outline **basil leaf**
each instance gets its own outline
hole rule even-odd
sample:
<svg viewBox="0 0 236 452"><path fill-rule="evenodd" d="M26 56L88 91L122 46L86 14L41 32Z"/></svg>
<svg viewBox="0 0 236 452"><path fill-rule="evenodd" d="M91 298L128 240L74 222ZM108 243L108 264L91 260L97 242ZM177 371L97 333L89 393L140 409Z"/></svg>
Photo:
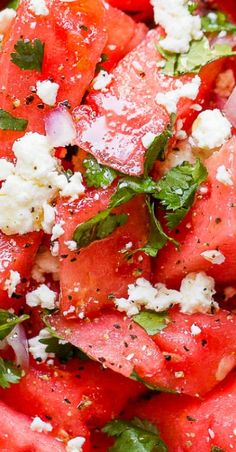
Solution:
<svg viewBox="0 0 236 452"><path fill-rule="evenodd" d="M174 229L183 219L187 214L191 207L194 201L196 191L200 184L206 180L207 176L207 170L198 158L195 164L191 164L188 162L184 162L180 165L173 168L161 179L158 182L158 191L153 196L158 199L166 211L167 224L170 229Z"/></svg>
<svg viewBox="0 0 236 452"><path fill-rule="evenodd" d="M175 120L176 116L175 114L171 114L170 119L170 121L166 128L162 133L155 137L153 141L147 150L146 154L145 155L144 172L144 176L146 177L152 169L153 165L156 160L161 160L162 162L165 158L165 152L170 138L172 137L173 133L173 127Z"/></svg>
<svg viewBox="0 0 236 452"><path fill-rule="evenodd" d="M169 53L163 50L160 45L157 47L162 56L165 58L164 63L165 64L162 72L169 75L179 75L187 73L198 73L201 68L207 64L213 61L223 57L236 55L236 54L228 44L217 44L211 48L208 39L204 36L202 39L197 41L195 40L191 42L189 51L184 54L177 54ZM163 60L157 64L160 66L163 64Z"/></svg>
<svg viewBox="0 0 236 452"><path fill-rule="evenodd" d="M0 340L2 340L11 333L11 332L16 325L21 323L26 320L29 319L29 315L22 315L19 317L13 314L6 310L0 309Z"/></svg>
<svg viewBox="0 0 236 452"><path fill-rule="evenodd" d="M219 11L212 11L207 14L207 15L202 17L201 19L202 29L204 32L208 32L212 33L217 32L224 31L232 33L236 32L236 25L230 22L227 17L223 12Z"/></svg>
<svg viewBox="0 0 236 452"><path fill-rule="evenodd" d="M6 111L2 109L0 109L0 129L3 130L22 131L24 131L26 129L28 122L27 120L20 118L15 117Z"/></svg>
<svg viewBox="0 0 236 452"><path fill-rule="evenodd" d="M94 241L103 239L112 233L116 229L126 223L128 219L128 215L124 214L112 214L110 208L99 213L91 219L77 226L77 227L73 235L73 240L77 242L78 249L84 248Z"/></svg>
<svg viewBox="0 0 236 452"><path fill-rule="evenodd" d="M67 363L70 359L77 358L81 360L85 360L89 359L87 357L81 350L69 343L60 343L61 339L59 339L56 337L52 337L50 338L40 339L39 342L43 344L47 345L46 350L44 350L48 353L54 353L61 363L63 364Z"/></svg>
<svg viewBox="0 0 236 452"><path fill-rule="evenodd" d="M20 0L12 0L7 4L7 8L15 9L15 11L18 7L20 3Z"/></svg>
<svg viewBox="0 0 236 452"><path fill-rule="evenodd" d="M16 367L12 362L0 358L0 387L5 388L9 388L11 384L15 384L19 382L22 376L22 372L20 368Z"/></svg>
<svg viewBox="0 0 236 452"><path fill-rule="evenodd" d="M156 192L157 187L157 183L153 179L149 177L145 178L137 177L128 177L120 179L115 192L112 196L111 201L109 207L112 209L121 205L127 202L132 199L135 195L140 194L151 194Z"/></svg>
<svg viewBox="0 0 236 452"><path fill-rule="evenodd" d="M108 434L108 436L114 436L117 438L115 444L108 451L115 452L124 452L125 450L129 450L129 452L151 452L155 450L159 452L166 452L168 451L167 447L161 438L158 430L155 425L146 420L142 420L138 418L134 418L134 419L130 421L120 420L114 420L108 423L102 430L104 432Z"/></svg>
<svg viewBox="0 0 236 452"><path fill-rule="evenodd" d="M24 70L34 70L42 71L42 68L45 44L38 39L34 39L32 42L28 39L21 39L14 45L15 53L11 53L11 61L20 68Z"/></svg>
<svg viewBox="0 0 236 452"><path fill-rule="evenodd" d="M117 172L113 169L106 166L100 165L94 157L91 156L83 160L83 165L86 170L84 176L88 187L105 188L111 185L114 180L115 180L117 176Z"/></svg>
<svg viewBox="0 0 236 452"><path fill-rule="evenodd" d="M148 335L152 336L157 334L167 326L168 322L168 316L166 312L165 312L143 311L138 314L134 316L133 315L133 320L143 328L148 334Z"/></svg>

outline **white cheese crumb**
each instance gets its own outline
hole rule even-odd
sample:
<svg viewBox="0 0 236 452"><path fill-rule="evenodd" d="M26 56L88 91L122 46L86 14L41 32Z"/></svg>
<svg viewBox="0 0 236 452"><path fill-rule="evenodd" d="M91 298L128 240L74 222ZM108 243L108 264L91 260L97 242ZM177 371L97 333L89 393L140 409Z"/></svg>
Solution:
<svg viewBox="0 0 236 452"><path fill-rule="evenodd" d="M201 253L201 255L202 257L213 264L219 265L223 263L225 261L225 257L220 251L216 250L208 250Z"/></svg>
<svg viewBox="0 0 236 452"><path fill-rule="evenodd" d="M49 11L46 5L46 4L45 0L30 0L29 9L37 16L41 16L39 15L46 16L49 14Z"/></svg>
<svg viewBox="0 0 236 452"><path fill-rule="evenodd" d="M182 371L177 371L174 373L176 378L183 378L184 376L184 372Z"/></svg>
<svg viewBox="0 0 236 452"><path fill-rule="evenodd" d="M53 241L50 246L50 249L52 256L57 257L59 254L59 242L57 241Z"/></svg>
<svg viewBox="0 0 236 452"><path fill-rule="evenodd" d="M107 87L111 82L113 78L113 75L104 70L100 70L99 74L94 78L93 83L93 89L96 90L101 90Z"/></svg>
<svg viewBox="0 0 236 452"><path fill-rule="evenodd" d="M190 329L192 336L196 336L200 334L201 333L201 329L195 324L192 324L190 328Z"/></svg>
<svg viewBox="0 0 236 452"><path fill-rule="evenodd" d="M70 251L75 251L77 248L77 243L75 241L71 240L67 241L64 242L64 243L68 248Z"/></svg>
<svg viewBox="0 0 236 452"><path fill-rule="evenodd" d="M4 35L8 29L12 21L15 17L16 16L16 12L14 9L8 8L6 8L1 11L0 12L0 34L2 34Z"/></svg>
<svg viewBox="0 0 236 452"><path fill-rule="evenodd" d="M189 12L186 0L150 0L154 8L154 14L155 22L163 27L166 33L166 37L159 42L162 48L170 52L179 53L184 53L188 52L191 41L200 39L203 35L201 28L201 18L197 15L193 15Z"/></svg>
<svg viewBox="0 0 236 452"><path fill-rule="evenodd" d="M211 439L214 439L215 435L215 434L213 430L209 428L208 431L209 435Z"/></svg>
<svg viewBox="0 0 236 452"><path fill-rule="evenodd" d="M216 179L217 180L223 184L227 186L227 185L231 186L233 185L233 181L231 175L232 177L231 171L224 166L226 165L222 165L217 168Z"/></svg>
<svg viewBox="0 0 236 452"><path fill-rule="evenodd" d="M67 442L66 451L67 452L82 452L82 447L85 442L85 438L80 436L73 438Z"/></svg>
<svg viewBox="0 0 236 452"><path fill-rule="evenodd" d="M10 270L10 274L9 278L5 280L4 286L4 290L8 291L7 292L9 297L11 297L16 290L17 285L20 283L21 279L19 272L17 271Z"/></svg>
<svg viewBox="0 0 236 452"><path fill-rule="evenodd" d="M54 281L58 281L59 279L59 261L57 257L53 256L47 248L41 247L39 250L38 254L36 256L35 262L33 267L31 275L33 279L39 283L43 283L45 280L44 274L51 274Z"/></svg>
<svg viewBox="0 0 236 452"><path fill-rule="evenodd" d="M144 147L144 148L148 149L156 137L157 135L152 132L147 132L141 139L142 143Z"/></svg>
<svg viewBox="0 0 236 452"><path fill-rule="evenodd" d="M65 231L64 230L62 226L64 223L60 222L60 223L55 224L52 229L52 234L51 239L52 241L56 240L63 235Z"/></svg>
<svg viewBox="0 0 236 452"><path fill-rule="evenodd" d="M138 278L135 283L128 285L128 299L122 298L114 300L118 311L125 312L129 317L138 314L142 308L159 312L169 309L172 305L179 304L181 312L192 314L198 312L206 313L211 312L213 308L218 310L218 304L214 301L213 296L215 294L214 285L214 279L208 276L203 272L198 273L189 273L182 281L180 291L167 289L165 285L160 283L153 287L150 282L143 278Z"/></svg>
<svg viewBox="0 0 236 452"><path fill-rule="evenodd" d="M47 432L51 432L53 429L52 425L50 423L46 422L45 422L38 416L36 416L33 420L30 426L30 429L33 431L40 432L38 433Z"/></svg>
<svg viewBox="0 0 236 452"><path fill-rule="evenodd" d="M44 362L49 358L55 358L55 354L53 353L47 353L46 351L47 345L40 342L41 339L47 339L52 337L46 328L45 328L40 331L38 335L28 340L29 348L29 352L32 354L33 358L39 362Z"/></svg>
<svg viewBox="0 0 236 452"><path fill-rule="evenodd" d="M2 181L6 179L9 175L13 173L14 169L14 167L13 163L10 162L3 158L1 158L0 161L0 180Z"/></svg>
<svg viewBox="0 0 236 452"><path fill-rule="evenodd" d="M42 284L36 289L26 294L26 304L31 307L41 306L43 308L48 309L50 310L55 308L56 306L57 293L49 288L46 284Z"/></svg>
<svg viewBox="0 0 236 452"><path fill-rule="evenodd" d="M80 194L84 193L85 189L84 185L82 183L82 176L80 172L75 172L69 179L62 189L60 193L61 196L66 197L70 197L70 201L72 201L78 198Z"/></svg>
<svg viewBox="0 0 236 452"><path fill-rule="evenodd" d="M50 81L50 80L47 80L43 81L38 81L36 84L36 88L37 88L36 92L38 96L42 101L45 104L50 106L54 106L56 103L57 94L59 89L59 85L56 83Z"/></svg>
<svg viewBox="0 0 236 452"><path fill-rule="evenodd" d="M223 115L219 109L215 109L211 110L205 110L199 114L197 118L194 122L192 128L192 134L190 138L190 143L194 146L201 149L211 150L222 146L231 135L231 125L227 118Z"/></svg>
<svg viewBox="0 0 236 452"><path fill-rule="evenodd" d="M201 82L200 76L196 76L189 82L184 84L181 82L176 83L177 88L173 90L167 92L161 93L161 92L157 94L155 99L156 103L162 105L167 109L168 113L177 113L177 106L178 102L182 97L194 100L197 96Z"/></svg>

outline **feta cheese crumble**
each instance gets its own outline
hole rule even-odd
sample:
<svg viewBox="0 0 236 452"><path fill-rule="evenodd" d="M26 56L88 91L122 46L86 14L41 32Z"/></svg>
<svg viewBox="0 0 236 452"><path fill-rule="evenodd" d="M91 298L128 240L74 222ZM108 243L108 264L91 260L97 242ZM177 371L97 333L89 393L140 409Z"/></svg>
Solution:
<svg viewBox="0 0 236 452"><path fill-rule="evenodd" d="M227 186L232 186L233 184L232 175L230 170L225 167L225 165L222 165L217 168L216 176L216 180Z"/></svg>
<svg viewBox="0 0 236 452"><path fill-rule="evenodd" d="M67 452L82 452L82 447L85 442L85 438L80 436L73 438L67 442L66 451Z"/></svg>
<svg viewBox="0 0 236 452"><path fill-rule="evenodd" d="M31 12L32 12L37 16L41 16L39 15L46 16L49 14L49 11L46 5L46 4L45 0L30 0L29 8Z"/></svg>
<svg viewBox="0 0 236 452"><path fill-rule="evenodd" d="M54 281L58 281L59 279L59 261L57 257L53 256L47 248L43 247L41 247L36 257L32 270L31 275L33 279L39 283L41 283L45 282L45 279L44 275L47 274L51 274Z"/></svg>
<svg viewBox="0 0 236 452"><path fill-rule="evenodd" d="M50 310L56 308L57 293L49 288L46 284L42 284L36 289L26 294L26 304L31 307L41 306L43 308L48 309Z"/></svg>
<svg viewBox="0 0 236 452"><path fill-rule="evenodd" d="M99 74L94 78L93 83L93 89L96 90L101 90L107 87L111 82L113 78L113 75L104 70L100 70Z"/></svg>
<svg viewBox="0 0 236 452"><path fill-rule="evenodd" d="M164 106L169 113L177 113L177 106L178 102L182 97L194 100L197 96L199 91L200 83L201 85L201 80L199 76L195 76L190 82L184 84L178 80L176 83L176 89L175 89L162 93L161 92L157 94L155 100L157 104Z"/></svg>
<svg viewBox="0 0 236 452"><path fill-rule="evenodd" d="M13 173L14 169L14 167L13 163L10 162L3 158L1 158L0 161L0 180L2 181L6 179L9 175Z"/></svg>
<svg viewBox="0 0 236 452"><path fill-rule="evenodd" d="M142 143L144 147L144 148L148 149L156 137L157 135L152 132L147 132L141 139Z"/></svg>
<svg viewBox="0 0 236 452"><path fill-rule="evenodd" d="M150 0L154 8L154 16L155 22L163 27L166 33L166 37L162 40L160 42L161 47L167 51L177 53L184 53L188 52L191 40L199 40L203 35L201 28L201 18L197 15L193 15L189 12L186 0Z"/></svg>
<svg viewBox="0 0 236 452"><path fill-rule="evenodd" d="M118 311L126 312L127 316L133 316L139 313L142 308L158 312L164 311L170 308L172 305L179 304L181 312L192 314L198 312L206 313L218 308L218 304L214 301L213 296L215 294L214 285L214 279L208 276L203 272L198 273L189 273L182 281L180 291L167 289L165 285L160 283L153 287L150 282L143 278L138 278L135 283L128 285L128 299L122 298L114 300Z"/></svg>
<svg viewBox="0 0 236 452"><path fill-rule="evenodd" d="M54 358L56 354L52 353L47 353L46 351L47 345L40 342L41 339L48 339L52 337L46 328L45 328L40 331L38 335L28 340L29 347L29 351L35 360L39 362L44 362L49 358Z"/></svg>
<svg viewBox="0 0 236 452"><path fill-rule="evenodd" d="M219 265L223 263L225 261L225 257L220 251L216 250L209 250L202 252L200 255L205 259L213 264Z"/></svg>
<svg viewBox="0 0 236 452"><path fill-rule="evenodd" d="M9 278L5 280L4 286L4 290L6 290L8 294L9 298L10 297L16 292L16 288L19 283L21 282L21 278L19 272L17 271L10 270L10 273Z"/></svg>
<svg viewBox="0 0 236 452"><path fill-rule="evenodd" d="M70 251L75 251L77 248L77 242L76 242L73 240L68 240L70 241L66 241L64 242L66 246L67 246Z"/></svg>
<svg viewBox="0 0 236 452"><path fill-rule="evenodd" d="M196 336L200 334L201 333L201 329L195 324L192 324L190 328L191 334L192 336Z"/></svg>
<svg viewBox="0 0 236 452"><path fill-rule="evenodd" d="M36 93L43 103L49 106L54 106L56 103L57 94L59 89L59 85L56 83L50 81L50 80L47 80L43 81L38 81L36 84Z"/></svg>
<svg viewBox="0 0 236 452"><path fill-rule="evenodd" d="M42 229L47 233L51 233L51 229L53 225L55 213L51 204L59 194L67 196L67 192L73 195L73 199L79 196L84 190L81 180L81 173L76 173L71 177L72 182L68 181L66 175L62 172L58 161L53 155L53 149L50 145L46 136L30 132L14 142L13 149L16 159L14 167L9 167L10 172L7 176L0 189L1 202L0 205L0 228L6 235L17 234L22 234Z"/></svg>
<svg viewBox="0 0 236 452"><path fill-rule="evenodd" d="M192 134L190 138L190 143L194 146L201 149L211 150L219 147L223 145L231 136L231 125L227 118L223 115L219 109L214 109L212 110L205 110L200 113L197 118L194 122L192 126Z"/></svg>
<svg viewBox="0 0 236 452"><path fill-rule="evenodd" d="M45 422L38 416L36 416L33 420L30 426L30 429L33 431L41 433L44 432L51 432L53 429L52 425L50 423L46 422Z"/></svg>
<svg viewBox="0 0 236 452"><path fill-rule="evenodd" d="M2 34L4 35L8 29L12 21L15 17L16 16L16 12L14 9L8 8L6 8L1 11L0 12L0 34Z"/></svg>

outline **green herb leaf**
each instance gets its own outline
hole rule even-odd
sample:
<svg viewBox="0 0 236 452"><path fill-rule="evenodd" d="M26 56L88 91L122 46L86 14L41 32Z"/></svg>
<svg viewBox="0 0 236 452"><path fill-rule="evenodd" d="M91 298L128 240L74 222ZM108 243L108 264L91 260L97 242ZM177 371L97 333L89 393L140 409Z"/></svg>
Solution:
<svg viewBox="0 0 236 452"><path fill-rule="evenodd" d="M18 42L14 45L15 53L11 53L11 61L20 68L24 70L34 70L42 71L43 58L44 54L44 44L38 39L34 39L32 42L28 39L21 40L16 41Z"/></svg>
<svg viewBox="0 0 236 452"><path fill-rule="evenodd" d="M20 2L20 0L10 0L12 1L8 2L7 7L8 8L15 9L15 11L18 7Z"/></svg>
<svg viewBox="0 0 236 452"><path fill-rule="evenodd" d="M158 184L149 177L145 178L137 177L128 177L130 176L120 179L115 192L111 197L111 201L109 207L112 209L126 203L133 198L136 194L150 194L155 193Z"/></svg>
<svg viewBox="0 0 236 452"><path fill-rule="evenodd" d="M211 448L211 452L227 452L225 450L217 446L212 446Z"/></svg>
<svg viewBox="0 0 236 452"><path fill-rule="evenodd" d="M200 184L206 180L207 174L207 170L198 158L195 164L191 164L188 162L184 162L180 165L173 168L160 180L158 182L158 192L152 196L160 201L167 213L166 217L169 229L173 229L181 222L188 212L193 204L196 191Z"/></svg>
<svg viewBox="0 0 236 452"><path fill-rule="evenodd" d="M22 371L11 362L0 358L0 386L3 388L9 388L11 384L15 384L19 382L22 376Z"/></svg>
<svg viewBox="0 0 236 452"><path fill-rule="evenodd" d="M166 312L165 312L143 311L138 314L134 316L133 315L133 320L141 326L148 334L148 335L152 336L157 334L167 326L169 318Z"/></svg>
<svg viewBox="0 0 236 452"><path fill-rule="evenodd" d="M134 419L130 421L118 420L114 420L108 423L102 430L104 432L108 434L108 436L114 436L117 438L115 443L109 450L112 452L122 452L129 449L129 452L153 452L154 450L160 452L166 452L168 451L167 447L160 437L159 432L155 425L146 420L142 420L138 418L134 418Z"/></svg>
<svg viewBox="0 0 236 452"><path fill-rule="evenodd" d="M172 137L173 133L173 127L175 120L176 116L175 114L171 114L170 119L170 121L167 127L162 133L155 137L153 141L147 150L147 151L145 155L144 172L144 176L146 177L152 169L153 165L156 160L161 160L162 162L165 158L165 152L170 138Z"/></svg>
<svg viewBox="0 0 236 452"><path fill-rule="evenodd" d="M201 40L195 41L197 40L192 41L188 53L182 54L177 54L169 53L162 49L160 45L157 47L162 56L165 58L164 65L162 72L169 75L179 75L187 73L198 73L201 68L207 64L213 61L223 57L236 55L236 54L228 44L217 44L211 48L208 39L204 36ZM163 60L157 64L162 67L163 63Z"/></svg>
<svg viewBox="0 0 236 452"><path fill-rule="evenodd" d="M187 6L188 6L188 10L190 13L191 14L192 14L197 10L198 6L196 2L192 1L188 1Z"/></svg>
<svg viewBox="0 0 236 452"><path fill-rule="evenodd" d="M167 388L154 385L147 382L142 378L139 376L135 370L133 370L133 371L129 377L130 378L136 381L138 381L145 385L147 388L153 391L158 392L162 392L167 393L176 394L176 392L175 390L167 389Z"/></svg>
<svg viewBox="0 0 236 452"><path fill-rule="evenodd" d="M46 352L49 353L54 353L61 363L63 364L67 363L70 359L74 358L78 358L81 360L85 360L89 359L87 357L81 350L69 343L60 343L61 339L58 338L54 336L50 338L41 339L39 342L43 344L47 345Z"/></svg>
<svg viewBox="0 0 236 452"><path fill-rule="evenodd" d="M0 129L3 130L22 131L24 131L26 129L28 122L27 120L20 118L15 117L6 111L2 109L0 109Z"/></svg>
<svg viewBox="0 0 236 452"><path fill-rule="evenodd" d="M94 157L91 156L83 160L83 165L86 170L84 176L88 187L104 188L110 186L117 176L117 172L113 169L106 166L100 165Z"/></svg>
<svg viewBox="0 0 236 452"><path fill-rule="evenodd" d="M99 213L91 219L77 226L77 227L73 235L73 240L77 242L78 249L84 248L94 241L103 239L112 233L113 231L127 222L128 218L127 214L112 214L110 208Z"/></svg>
<svg viewBox="0 0 236 452"><path fill-rule="evenodd" d="M227 17L223 12L217 11L211 11L211 12L201 18L202 29L204 32L208 32L212 33L217 32L224 31L232 33L236 32L236 25L230 22Z"/></svg>
<svg viewBox="0 0 236 452"><path fill-rule="evenodd" d="M21 323L26 320L29 319L29 315L22 315L19 317L13 314L6 310L0 309L0 340L2 340L11 333L11 332L16 325Z"/></svg>

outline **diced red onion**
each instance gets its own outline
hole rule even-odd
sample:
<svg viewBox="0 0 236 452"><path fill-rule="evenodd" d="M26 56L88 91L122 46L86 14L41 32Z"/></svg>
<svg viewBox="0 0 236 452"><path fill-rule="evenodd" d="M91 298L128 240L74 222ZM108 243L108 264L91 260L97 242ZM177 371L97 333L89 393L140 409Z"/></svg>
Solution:
<svg viewBox="0 0 236 452"><path fill-rule="evenodd" d="M23 325L20 324L15 326L15 327L11 332L6 338L7 341L14 351L16 358L16 364L20 366L22 369L27 370L29 366L29 358L28 343L27 339Z"/></svg>
<svg viewBox="0 0 236 452"><path fill-rule="evenodd" d="M67 145L72 144L76 137L76 130L71 116L67 109L63 107L58 107L49 113L45 120L45 125L46 133L48 137L50 144L54 147L62 147Z"/></svg>
<svg viewBox="0 0 236 452"><path fill-rule="evenodd" d="M226 116L233 126L236 127L236 87L235 87L232 92L225 104L223 109Z"/></svg>
<svg viewBox="0 0 236 452"><path fill-rule="evenodd" d="M226 34L225 36L221 36L217 35L210 39L210 43L211 47L213 47L217 44L223 45L221 44L226 44L230 45L233 49L236 45L236 35L232 33L233 34Z"/></svg>

